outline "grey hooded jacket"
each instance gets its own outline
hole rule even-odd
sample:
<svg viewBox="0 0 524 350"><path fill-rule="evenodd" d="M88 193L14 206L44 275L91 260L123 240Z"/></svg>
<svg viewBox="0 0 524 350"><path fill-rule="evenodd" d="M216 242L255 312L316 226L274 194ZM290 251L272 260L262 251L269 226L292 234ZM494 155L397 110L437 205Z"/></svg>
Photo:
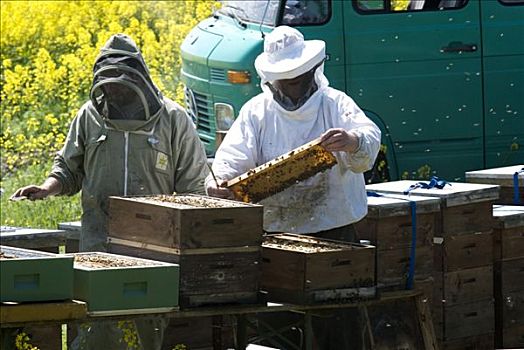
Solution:
<svg viewBox="0 0 524 350"><path fill-rule="evenodd" d="M106 251L108 211L108 196L164 194L169 193L205 193L204 180L208 172L204 149L192 122L188 117L182 107L171 100L162 96L152 81L142 56L132 39L120 33L111 37L102 49L95 63L93 85L91 89L91 100L84 104L72 122L64 147L57 153L50 176L59 180L62 185L61 195L72 195L82 190L82 232L80 244L80 251ZM126 96L126 104L116 108L122 96ZM111 94L115 87L124 93ZM116 103L111 99L116 96Z"/></svg>

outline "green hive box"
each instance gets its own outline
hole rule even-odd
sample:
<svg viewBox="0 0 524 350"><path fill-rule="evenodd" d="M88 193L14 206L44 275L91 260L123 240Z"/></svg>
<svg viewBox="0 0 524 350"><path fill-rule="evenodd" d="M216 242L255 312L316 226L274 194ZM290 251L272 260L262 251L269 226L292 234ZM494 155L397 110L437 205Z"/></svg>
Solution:
<svg viewBox="0 0 524 350"><path fill-rule="evenodd" d="M65 300L73 298L73 257L38 251L7 246L0 246L0 302L35 302Z"/></svg>
<svg viewBox="0 0 524 350"><path fill-rule="evenodd" d="M110 314L125 314L129 312L136 313L139 308L141 312L168 311L174 309L178 306L179 288L179 265L151 260L98 252L72 254L75 258L74 269L74 297L79 300L86 301L89 313Z"/></svg>

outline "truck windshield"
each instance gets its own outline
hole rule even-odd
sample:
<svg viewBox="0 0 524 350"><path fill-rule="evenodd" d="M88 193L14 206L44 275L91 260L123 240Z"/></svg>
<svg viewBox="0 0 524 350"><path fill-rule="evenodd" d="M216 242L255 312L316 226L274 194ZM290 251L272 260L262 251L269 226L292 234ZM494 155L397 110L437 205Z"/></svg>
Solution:
<svg viewBox="0 0 524 350"><path fill-rule="evenodd" d="M222 6L219 12L244 22L256 23L258 24L275 25L279 7L280 0L268 0L264 1L258 0L249 1L227 0L222 0Z"/></svg>

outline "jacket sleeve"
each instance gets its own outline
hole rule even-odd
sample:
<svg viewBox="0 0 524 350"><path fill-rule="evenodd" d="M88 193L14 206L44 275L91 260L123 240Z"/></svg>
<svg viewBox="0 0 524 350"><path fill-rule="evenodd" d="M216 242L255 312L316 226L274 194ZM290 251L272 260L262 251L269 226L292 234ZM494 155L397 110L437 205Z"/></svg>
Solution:
<svg viewBox="0 0 524 350"><path fill-rule="evenodd" d="M57 179L62 184L62 189L59 195L73 195L77 193L81 190L84 176L84 170L83 166L84 162L85 146L85 132L83 122L84 118L82 117L86 108L82 108L72 122L69 129L68 135L62 148L55 156L52 168L49 176Z"/></svg>
<svg viewBox="0 0 524 350"><path fill-rule="evenodd" d="M177 152L176 163L174 166L175 172L175 191L179 193L193 193L205 195L206 193L204 183L205 179L209 172L205 151L202 143L199 138L193 123L182 109L177 109L172 113L176 113L176 124L174 128L173 149Z"/></svg>
<svg viewBox="0 0 524 350"><path fill-rule="evenodd" d="M381 142L381 133L380 129L374 122L370 120L355 102L351 98L346 95L338 104L338 111L334 112L341 118L342 127L351 132L355 133L359 139L359 146L357 152L352 154L345 152L337 152L336 156L341 165L345 166L355 173L362 173L372 168L379 151Z"/></svg>
<svg viewBox="0 0 524 350"><path fill-rule="evenodd" d="M252 114L257 109L248 102L240 111L239 115L231 127L217 151L215 157L213 164L213 170L217 178L221 180L229 180L259 165L258 162L258 134L259 126ZM208 177L208 181L213 180Z"/></svg>

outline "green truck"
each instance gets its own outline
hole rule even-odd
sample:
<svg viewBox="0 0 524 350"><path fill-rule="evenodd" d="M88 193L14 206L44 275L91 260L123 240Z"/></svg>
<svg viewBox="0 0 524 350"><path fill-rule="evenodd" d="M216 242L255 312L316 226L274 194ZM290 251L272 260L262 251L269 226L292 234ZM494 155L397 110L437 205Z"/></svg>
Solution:
<svg viewBox="0 0 524 350"><path fill-rule="evenodd" d="M182 62L181 77L184 83L187 111L193 119L209 156L213 156L216 148L246 101L261 91L253 61L263 49L264 35L280 24L298 28L307 39L321 39L326 42L328 58L325 64L325 71L331 86L347 92L382 130L382 147L373 172L368 177L368 181L426 178L433 175L452 181L463 181L466 171L524 163L524 0L257 0L253 1L222 1L221 7L195 27L184 40L181 47Z"/></svg>

